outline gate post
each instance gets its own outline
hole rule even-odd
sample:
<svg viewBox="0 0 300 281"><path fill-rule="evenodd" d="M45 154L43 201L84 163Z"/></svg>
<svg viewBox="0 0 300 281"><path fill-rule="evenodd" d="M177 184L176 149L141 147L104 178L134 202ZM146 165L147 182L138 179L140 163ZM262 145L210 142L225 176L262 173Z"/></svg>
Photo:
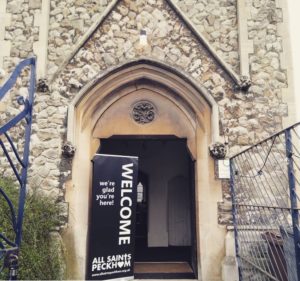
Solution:
<svg viewBox="0 0 300 281"><path fill-rule="evenodd" d="M296 190L294 170L293 161L293 146L292 141L291 130L290 128L285 131L286 153L287 160L288 164L288 175L290 195L291 210L292 222L294 241L294 245L296 265L297 277L298 281L300 280L300 242L299 219L299 211L297 201L297 195Z"/></svg>
<svg viewBox="0 0 300 281"><path fill-rule="evenodd" d="M239 247L238 240L237 220L237 212L235 196L234 176L235 176L233 165L233 160L231 157L230 162L230 187L232 202L232 207L233 223L234 229L235 247L236 255L238 266L238 270L239 280L241 281L242 279L240 267Z"/></svg>

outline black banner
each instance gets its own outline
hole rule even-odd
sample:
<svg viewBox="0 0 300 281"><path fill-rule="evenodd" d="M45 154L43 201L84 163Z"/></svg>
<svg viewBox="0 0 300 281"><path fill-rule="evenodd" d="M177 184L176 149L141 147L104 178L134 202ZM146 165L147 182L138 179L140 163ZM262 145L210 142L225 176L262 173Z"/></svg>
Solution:
<svg viewBox="0 0 300 281"><path fill-rule="evenodd" d="M97 154L93 159L93 177L92 188L91 209L89 225L89 231L87 275L87 280L105 280L133 276L134 250L135 214L137 195L137 185L138 159L137 157Z"/></svg>

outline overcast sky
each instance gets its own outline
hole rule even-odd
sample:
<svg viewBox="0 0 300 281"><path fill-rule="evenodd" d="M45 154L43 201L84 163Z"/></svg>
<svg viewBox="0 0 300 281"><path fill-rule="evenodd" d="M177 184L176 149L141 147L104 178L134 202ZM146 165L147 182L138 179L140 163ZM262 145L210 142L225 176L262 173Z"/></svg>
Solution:
<svg viewBox="0 0 300 281"><path fill-rule="evenodd" d="M296 102L299 109L298 112L298 116L297 118L299 122L300 120L300 66L300 30L299 32L300 26L300 0L285 0L289 2L288 3L289 12L290 36L292 47L292 56L294 72L294 85L295 93L297 98Z"/></svg>

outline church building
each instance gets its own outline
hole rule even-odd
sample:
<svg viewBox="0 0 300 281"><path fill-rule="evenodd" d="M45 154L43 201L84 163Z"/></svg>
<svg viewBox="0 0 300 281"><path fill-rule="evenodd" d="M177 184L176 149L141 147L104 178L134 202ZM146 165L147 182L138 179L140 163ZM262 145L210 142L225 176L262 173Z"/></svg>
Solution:
<svg viewBox="0 0 300 281"><path fill-rule="evenodd" d="M0 65L2 78L9 74L21 60L33 56L37 57L37 83L30 151L29 188L38 189L62 206L62 221L59 233L64 248L67 279L86 279L89 244L91 237L90 221L93 172L92 158L97 154L138 156L134 270L135 279L195 279L205 281L238 281L232 223L230 185L227 161L222 161L280 130L296 122L288 27L287 0L0 0ZM1 117L13 108L8 99L0 107ZM24 86L20 85L17 92L24 92ZM1 165L1 175L6 175Z"/></svg>

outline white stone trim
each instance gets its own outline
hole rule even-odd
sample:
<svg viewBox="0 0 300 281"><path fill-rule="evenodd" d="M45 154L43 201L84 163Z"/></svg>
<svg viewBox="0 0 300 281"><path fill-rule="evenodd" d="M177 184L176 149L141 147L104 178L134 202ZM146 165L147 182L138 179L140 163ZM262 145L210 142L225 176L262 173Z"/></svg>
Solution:
<svg viewBox="0 0 300 281"><path fill-rule="evenodd" d="M213 47L197 29L194 25L181 11L177 4L175 4L173 0L166 0L169 5L174 11L177 15L184 23L193 34L201 43L215 60L222 68L229 77L239 86L240 84L240 78L238 74L217 54ZM59 74L65 67L69 62L77 53L80 49L89 39L92 35L102 23L105 19L112 11L116 5L121 1L119 0L113 0L107 7L104 11L99 18L81 38L78 42L74 47L72 51L62 63L57 70L53 75L50 80L50 84L56 79Z"/></svg>
<svg viewBox="0 0 300 281"><path fill-rule="evenodd" d="M182 103L184 109L188 112L195 122L196 128L186 135L190 143L194 143L195 171L195 183L196 223L198 280L221 280L221 264L224 253L224 240L226 233L226 228L218 224L217 217L217 204L222 198L221 182L214 178L214 167L213 160L209 155L208 147L211 142L211 121L212 109L209 105L209 101L204 98L205 93L198 86L198 92L191 79L187 80L178 70L162 65L156 65L152 62L141 61L140 65L135 63L124 65L118 69L114 67L106 71L107 77L103 74L93 80L94 84L87 87L73 100L72 105L76 113L74 126L76 125L75 140L78 145L72 164L72 177L67 184L66 197L72 211L68 229L66 229L64 240L73 258L70 263L73 267L74 274L79 279L83 279L85 275L87 234L88 226L88 213L89 191L91 187L91 159L99 147L99 135L94 133L97 125L105 121L100 115L114 104L121 101L123 95L127 95L136 89L138 83L134 85L133 81L149 78L149 81L154 81L167 87L154 86L154 90L160 88L157 93L167 99L165 91L170 93L169 97L172 97L174 107L181 111L176 102ZM111 136L115 131L112 125L106 132L102 132L102 127L98 128L104 136ZM167 126L163 128L158 126L158 130L165 134L169 132ZM171 127L173 132L174 125L177 121L175 116ZM140 131L140 135L147 134L147 129ZM122 123L126 131L130 127ZM190 123L186 118L185 125ZM131 127L129 134L133 132Z"/></svg>
<svg viewBox="0 0 300 281"><path fill-rule="evenodd" d="M294 85L293 68L291 50L291 46L289 26L288 1L282 0L276 0L276 7L282 10L283 21L278 24L278 34L282 39L282 46L283 50L280 55L280 63L282 69L286 70L287 77L287 81L288 87L282 89L282 99L288 106L288 116L283 118L283 128L289 127L298 121L297 118L297 107L295 99L295 94L296 96Z"/></svg>
<svg viewBox="0 0 300 281"><path fill-rule="evenodd" d="M240 66L240 71L241 75L245 76L250 77L250 71L249 54L254 52L253 51L253 41L248 39L248 26L247 24L249 11L247 8L246 0L239 0L237 1L238 31L239 46Z"/></svg>
<svg viewBox="0 0 300 281"><path fill-rule="evenodd" d="M168 69L171 73L175 73L180 77L187 81L198 91L199 91L206 100L211 107L212 112L211 117L211 139L213 143L219 141L221 141L219 125L219 109L218 105L214 99L205 87L199 85L193 78L178 70L175 67L167 65L163 62L155 60L151 58L142 58L137 60L133 60L108 69L97 76L84 86L77 94L71 102L68 107L67 132L67 140L76 146L75 140L76 128L76 123L75 108L89 91L101 80L111 73L123 68L129 65L135 64L137 65L143 63L144 61L149 62L153 65L153 64L158 67L160 66L165 69Z"/></svg>
<svg viewBox="0 0 300 281"><path fill-rule="evenodd" d="M222 281L239 281L238 266L237 257L236 259L235 242L233 230L228 230L227 228L227 232L225 240L225 246L226 254L223 260L222 265Z"/></svg>
<svg viewBox="0 0 300 281"><path fill-rule="evenodd" d="M33 50L37 57L37 78L40 78L45 77L46 73L47 66L48 46L48 34L49 24L50 4L50 0L42 0L42 3L41 12L37 14L35 14L34 19L34 26L40 27L39 28L39 39L38 41L33 43Z"/></svg>
<svg viewBox="0 0 300 281"><path fill-rule="evenodd" d="M9 56L10 56L11 42L6 40L5 39L5 27L10 25L11 21L11 15L10 13L6 13L6 1L1 0L0 3L0 48L0 66L2 69L3 65L3 61L4 57Z"/></svg>

